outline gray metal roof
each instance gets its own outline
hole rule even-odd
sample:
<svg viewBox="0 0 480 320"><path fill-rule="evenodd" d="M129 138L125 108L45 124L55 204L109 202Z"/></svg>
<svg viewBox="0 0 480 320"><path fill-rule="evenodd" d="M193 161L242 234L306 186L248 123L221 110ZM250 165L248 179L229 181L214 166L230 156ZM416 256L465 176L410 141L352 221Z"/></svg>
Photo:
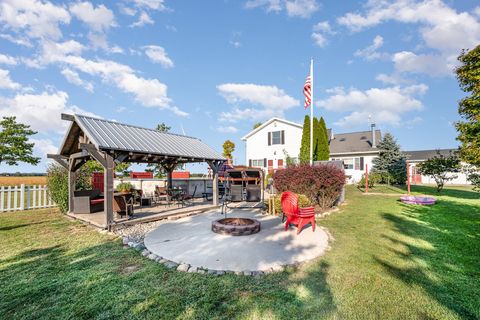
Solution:
<svg viewBox="0 0 480 320"><path fill-rule="evenodd" d="M451 154L453 155L455 151L458 151L455 149L435 149L433 150L424 150L408 151L404 151L408 160L413 161L424 161L431 158L438 156L437 150L441 155L445 156L449 156Z"/></svg>
<svg viewBox="0 0 480 320"><path fill-rule="evenodd" d="M333 137L330 141L329 148L330 146L330 154L350 153L355 152L365 152L378 151L378 148L372 148L372 135L371 131L363 131L361 132L344 133L338 134L334 133ZM380 129L375 131L376 143L377 147L381 139L381 133Z"/></svg>
<svg viewBox="0 0 480 320"><path fill-rule="evenodd" d="M214 150L209 146L197 138L176 134L160 132L156 130L85 116L76 114L75 116L75 122L95 146L100 150L111 150L156 155L160 155L189 158L213 160L226 160L223 156ZM62 154L65 146L65 142L61 149Z"/></svg>

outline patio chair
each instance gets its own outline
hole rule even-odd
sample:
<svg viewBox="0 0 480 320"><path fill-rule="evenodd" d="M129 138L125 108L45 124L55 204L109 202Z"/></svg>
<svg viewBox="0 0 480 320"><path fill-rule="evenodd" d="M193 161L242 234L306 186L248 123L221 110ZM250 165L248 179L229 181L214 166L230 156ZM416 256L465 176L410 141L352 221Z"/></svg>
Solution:
<svg viewBox="0 0 480 320"><path fill-rule="evenodd" d="M127 216L132 216L134 212L134 196L132 195L126 195L124 196L114 196L113 207L113 211L122 216L126 215Z"/></svg>
<svg viewBox="0 0 480 320"><path fill-rule="evenodd" d="M261 185L249 184L246 187L246 201L249 202L259 202L261 199Z"/></svg>
<svg viewBox="0 0 480 320"><path fill-rule="evenodd" d="M195 185L194 192L190 195L186 193L182 193L179 198L182 203L182 205L185 205L185 202L188 201L192 202L195 196L197 188L197 185Z"/></svg>
<svg viewBox="0 0 480 320"><path fill-rule="evenodd" d="M285 229L286 231L291 224L297 225L297 236L303 228L303 227L311 223L313 232L315 231L315 214L314 207L298 208L298 196L294 193L290 191L287 191L282 194L281 199L281 203L284 214L287 218L285 225Z"/></svg>
<svg viewBox="0 0 480 320"><path fill-rule="evenodd" d="M74 191L74 196L73 200L74 204L74 213L93 213L105 210L104 209L104 198L100 196L100 190L96 189L91 190L84 190Z"/></svg>
<svg viewBox="0 0 480 320"><path fill-rule="evenodd" d="M243 201L243 185L232 185L234 184L230 185L230 201L235 202L239 202Z"/></svg>

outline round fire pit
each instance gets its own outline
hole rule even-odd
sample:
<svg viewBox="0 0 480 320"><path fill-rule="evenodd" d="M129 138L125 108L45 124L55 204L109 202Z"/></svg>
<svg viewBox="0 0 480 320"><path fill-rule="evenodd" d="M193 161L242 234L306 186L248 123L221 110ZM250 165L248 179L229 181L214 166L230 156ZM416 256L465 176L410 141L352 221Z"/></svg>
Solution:
<svg viewBox="0 0 480 320"><path fill-rule="evenodd" d="M260 222L254 219L242 218L222 218L224 219L219 219L212 222L212 231L219 234L237 236L249 235L254 234L259 232L261 228Z"/></svg>

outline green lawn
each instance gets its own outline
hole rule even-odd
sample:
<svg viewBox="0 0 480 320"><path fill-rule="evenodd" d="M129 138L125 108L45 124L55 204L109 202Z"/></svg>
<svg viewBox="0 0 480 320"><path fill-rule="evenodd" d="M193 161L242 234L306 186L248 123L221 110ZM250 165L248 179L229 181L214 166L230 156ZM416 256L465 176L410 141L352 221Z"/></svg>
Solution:
<svg viewBox="0 0 480 320"><path fill-rule="evenodd" d="M348 187L347 203L337 212L318 222L330 231L335 240L325 256L296 271L292 270L266 276L260 279L230 275L218 277L171 271L142 257L132 249L123 249L119 240L96 232L79 223L69 221L53 210L0 213L0 319L104 319L108 318L121 319L229 319L234 318L277 319L458 319L480 319L480 196L465 188L448 188L439 198L438 204L431 207L409 206L399 203L397 197L387 196L363 195L354 187ZM424 194L435 194L433 187L413 187L413 191Z"/></svg>

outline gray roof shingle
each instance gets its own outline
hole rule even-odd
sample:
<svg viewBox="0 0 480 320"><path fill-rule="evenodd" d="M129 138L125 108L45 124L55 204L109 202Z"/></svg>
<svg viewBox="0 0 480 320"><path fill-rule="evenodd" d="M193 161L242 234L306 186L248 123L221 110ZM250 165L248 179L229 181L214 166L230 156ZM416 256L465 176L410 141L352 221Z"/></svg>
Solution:
<svg viewBox="0 0 480 320"><path fill-rule="evenodd" d="M365 152L378 151L378 148L372 148L372 135L371 131L361 131L363 132L342 133L338 134L334 133L334 138L330 140L330 154L336 154L358 152ZM376 142L377 146L380 141L382 137L380 129L375 131ZM331 134L330 128L329 133Z"/></svg>
<svg viewBox="0 0 480 320"><path fill-rule="evenodd" d="M454 153L457 149L435 149L431 150L426 150L406 151L403 152L406 154L408 160L413 161L423 161L434 157L438 155L436 151L439 151L441 155L446 156L450 155L450 153Z"/></svg>
<svg viewBox="0 0 480 320"><path fill-rule="evenodd" d="M160 132L155 130L91 117L75 114L75 121L81 129L98 149L103 150L110 150L149 154L156 155L164 155L198 159L219 160L225 160L224 157L199 139L187 136L169 133ZM62 153L65 146L61 146Z"/></svg>

